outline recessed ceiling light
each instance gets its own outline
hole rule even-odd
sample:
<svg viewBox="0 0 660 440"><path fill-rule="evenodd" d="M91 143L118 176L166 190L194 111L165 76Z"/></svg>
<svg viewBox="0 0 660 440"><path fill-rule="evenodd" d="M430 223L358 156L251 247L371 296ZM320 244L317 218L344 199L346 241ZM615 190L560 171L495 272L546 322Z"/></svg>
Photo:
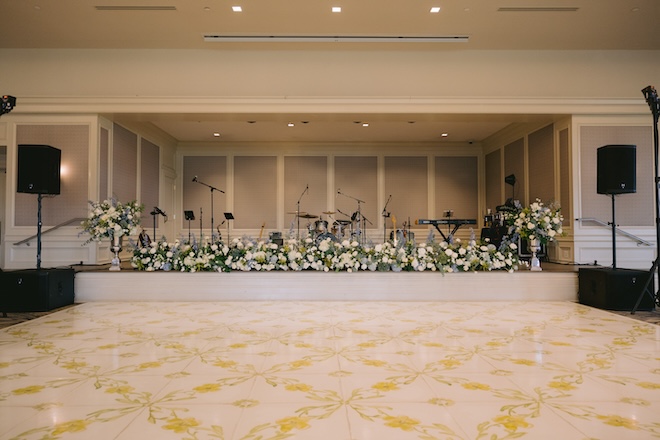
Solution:
<svg viewBox="0 0 660 440"><path fill-rule="evenodd" d="M364 127L368 127L369 125L369 123L362 123L363 128Z"/></svg>
<svg viewBox="0 0 660 440"><path fill-rule="evenodd" d="M337 13L341 12L342 8L340 7L334 6L336 7L332 7L332 11L333 13Z"/></svg>
<svg viewBox="0 0 660 440"><path fill-rule="evenodd" d="M290 122L288 124L289 127L293 127L294 125L294 123Z"/></svg>
<svg viewBox="0 0 660 440"><path fill-rule="evenodd" d="M441 137L447 137L450 135L447 133L443 133L442 132Z"/></svg>
<svg viewBox="0 0 660 440"><path fill-rule="evenodd" d="M431 13L439 13L441 9L440 7L431 7L430 12Z"/></svg>
<svg viewBox="0 0 660 440"><path fill-rule="evenodd" d="M211 10L211 8L209 7L205 7L202 9L206 12L212 11Z"/></svg>
<svg viewBox="0 0 660 440"><path fill-rule="evenodd" d="M242 12L242 7L240 6L232 6L232 10L235 12Z"/></svg>
<svg viewBox="0 0 660 440"><path fill-rule="evenodd" d="M215 137L220 137L220 133L218 132L214 132L213 135Z"/></svg>

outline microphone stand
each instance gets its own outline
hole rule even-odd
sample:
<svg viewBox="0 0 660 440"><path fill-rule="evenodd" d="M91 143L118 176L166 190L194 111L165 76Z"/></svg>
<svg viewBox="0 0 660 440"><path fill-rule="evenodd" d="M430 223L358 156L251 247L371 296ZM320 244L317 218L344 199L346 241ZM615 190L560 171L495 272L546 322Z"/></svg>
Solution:
<svg viewBox="0 0 660 440"><path fill-rule="evenodd" d="M356 212L354 215L355 218L351 217L352 220L357 220L357 225L356 234L361 236L363 239L360 228L360 224L362 220L361 211L361 203L365 203L365 202L357 198L343 193L338 189L337 193L346 197L350 198L354 200L358 203L358 207ZM362 244L364 244L362 240L361 239Z"/></svg>
<svg viewBox="0 0 660 440"><path fill-rule="evenodd" d="M214 191L218 191L222 193L226 192L219 189L200 181L195 177L194 182L201 184L209 188L211 192L211 241L213 244L214 240L214 230L215 232L214 225ZM201 232L200 230L200 234L201 236ZM201 222L201 217L200 220Z"/></svg>
<svg viewBox="0 0 660 440"><path fill-rule="evenodd" d="M390 195L384 207L382 212L384 229L384 238L383 243L387 242L386 232L387 226L386 228L387 218L389 218L391 213L386 210L389 203L391 201L392 195Z"/></svg>
<svg viewBox="0 0 660 440"><path fill-rule="evenodd" d="M203 236L203 220L202 222L203 216L203 210L201 206L200 209L200 235L199 239L200 243L201 243Z"/></svg>
<svg viewBox="0 0 660 440"><path fill-rule="evenodd" d="M297 222L297 239L300 240L300 213L301 215L300 208L300 203L303 196L307 193L308 193L309 186L307 184L305 189L300 196L297 202L297 208L296 212Z"/></svg>

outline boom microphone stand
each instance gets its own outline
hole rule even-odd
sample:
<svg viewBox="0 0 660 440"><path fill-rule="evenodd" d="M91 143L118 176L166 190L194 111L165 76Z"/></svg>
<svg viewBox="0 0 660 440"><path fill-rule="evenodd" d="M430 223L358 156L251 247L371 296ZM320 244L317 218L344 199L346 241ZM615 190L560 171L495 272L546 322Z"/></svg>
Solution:
<svg viewBox="0 0 660 440"><path fill-rule="evenodd" d="M195 177L191 180L194 182L199 183L209 188L211 192L211 240L213 243L213 237L215 229L214 228L214 195L214 191L218 191L222 193L226 192L207 184L200 181L199 181L197 176L193 176ZM200 220L201 222L201 217Z"/></svg>
<svg viewBox="0 0 660 440"><path fill-rule="evenodd" d="M300 209L300 203L302 198L306 193L308 194L309 189L309 185L307 184L305 189L300 196L297 202L297 208L296 212L297 222L297 238L299 241L300 237L300 218L301 214Z"/></svg>
<svg viewBox="0 0 660 440"><path fill-rule="evenodd" d="M656 227L656 257L649 272L649 276L634 307L631 311L631 315L635 313L641 302L644 295L647 294L651 297L655 306L658 299L658 292L651 292L649 288L657 270L660 280L660 268L659 264L660 254L660 191L659 187L660 183L659 168L659 142L658 125L660 114L660 102L655 88L649 85L641 91L644 96L653 116L654 150L655 191Z"/></svg>

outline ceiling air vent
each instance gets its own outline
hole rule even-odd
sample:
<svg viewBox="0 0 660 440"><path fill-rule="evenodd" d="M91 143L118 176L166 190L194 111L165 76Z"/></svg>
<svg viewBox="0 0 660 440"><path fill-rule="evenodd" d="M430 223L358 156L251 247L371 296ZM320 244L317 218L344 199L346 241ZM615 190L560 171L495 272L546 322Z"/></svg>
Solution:
<svg viewBox="0 0 660 440"><path fill-rule="evenodd" d="M121 5L100 5L95 7L95 9L101 11L176 11L176 6L147 6L137 5L133 6Z"/></svg>
<svg viewBox="0 0 660 440"><path fill-rule="evenodd" d="M579 10L579 7L500 7L497 12L575 12Z"/></svg>
<svg viewBox="0 0 660 440"><path fill-rule="evenodd" d="M246 42L299 43L337 42L362 43L461 43L468 42L469 36L429 36L425 37L409 36L237 36L208 34L203 36L204 42Z"/></svg>

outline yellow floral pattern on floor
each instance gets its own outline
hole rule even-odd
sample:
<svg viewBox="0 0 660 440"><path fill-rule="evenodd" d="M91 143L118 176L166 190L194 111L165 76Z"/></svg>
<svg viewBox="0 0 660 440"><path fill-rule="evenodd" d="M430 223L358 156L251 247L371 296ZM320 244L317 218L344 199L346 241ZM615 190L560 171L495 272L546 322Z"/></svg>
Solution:
<svg viewBox="0 0 660 440"><path fill-rule="evenodd" d="M559 302L251 302L185 303L87 303L0 330L0 439L283 439L287 438L320 440L415 439L618 439L660 438L660 327L578 304Z"/></svg>

